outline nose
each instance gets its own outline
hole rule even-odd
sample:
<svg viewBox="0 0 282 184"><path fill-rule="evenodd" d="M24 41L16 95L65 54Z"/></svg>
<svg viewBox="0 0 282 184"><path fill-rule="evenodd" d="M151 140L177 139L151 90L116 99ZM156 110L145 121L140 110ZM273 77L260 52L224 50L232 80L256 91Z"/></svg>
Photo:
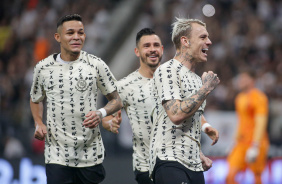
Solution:
<svg viewBox="0 0 282 184"><path fill-rule="evenodd" d="M208 45L212 45L212 43L210 39L208 37L206 44Z"/></svg>
<svg viewBox="0 0 282 184"><path fill-rule="evenodd" d="M151 53L152 52L156 51L156 47L155 46L151 46L150 49Z"/></svg>
<svg viewBox="0 0 282 184"><path fill-rule="evenodd" d="M78 33L74 33L74 37L72 38L76 39L79 39L79 37Z"/></svg>

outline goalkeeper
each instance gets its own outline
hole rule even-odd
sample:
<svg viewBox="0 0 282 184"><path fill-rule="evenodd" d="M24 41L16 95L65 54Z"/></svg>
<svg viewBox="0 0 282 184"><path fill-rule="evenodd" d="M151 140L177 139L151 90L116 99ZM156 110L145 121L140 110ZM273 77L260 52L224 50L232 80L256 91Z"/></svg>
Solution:
<svg viewBox="0 0 282 184"><path fill-rule="evenodd" d="M255 88L255 73L250 70L245 70L239 74L238 79L238 87L241 92L237 96L235 100L235 107L238 117L239 121L236 136L236 142L235 146L228 157L229 167L229 171L226 183L231 184L237 183L235 180L237 173L244 170L248 167L250 168L254 175L255 181L254 183L258 184L262 183L261 180L261 175L265 167L267 160L267 155L268 151L269 143L267 132L268 106L268 100L266 95L261 91ZM240 181L237 182L241 183Z"/></svg>

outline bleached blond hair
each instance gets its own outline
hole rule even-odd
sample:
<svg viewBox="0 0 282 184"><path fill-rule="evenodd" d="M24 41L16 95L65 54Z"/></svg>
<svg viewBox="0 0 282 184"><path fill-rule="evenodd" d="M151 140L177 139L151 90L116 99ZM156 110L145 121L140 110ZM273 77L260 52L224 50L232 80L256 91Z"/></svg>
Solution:
<svg viewBox="0 0 282 184"><path fill-rule="evenodd" d="M172 24L173 29L172 32L172 40L176 48L176 49L180 49L181 45L180 37L185 36L189 38L192 30L192 23L197 23L205 27L206 27L206 24L200 20L196 19L192 19L180 18L176 17L176 21Z"/></svg>

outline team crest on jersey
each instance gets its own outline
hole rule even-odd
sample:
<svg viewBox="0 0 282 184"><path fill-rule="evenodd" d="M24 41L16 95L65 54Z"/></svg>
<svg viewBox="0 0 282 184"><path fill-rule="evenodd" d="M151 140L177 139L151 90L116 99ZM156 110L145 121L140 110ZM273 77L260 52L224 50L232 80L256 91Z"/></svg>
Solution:
<svg viewBox="0 0 282 184"><path fill-rule="evenodd" d="M87 90L88 88L88 86L86 80L85 80L81 78L80 79L76 79L77 81L77 83L75 87L77 91L78 90L79 92L83 92Z"/></svg>

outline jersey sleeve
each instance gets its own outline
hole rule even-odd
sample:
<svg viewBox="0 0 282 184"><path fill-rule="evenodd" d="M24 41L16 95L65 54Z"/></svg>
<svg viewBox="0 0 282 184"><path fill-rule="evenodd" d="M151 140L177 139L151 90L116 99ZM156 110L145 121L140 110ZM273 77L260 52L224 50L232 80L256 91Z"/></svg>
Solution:
<svg viewBox="0 0 282 184"><path fill-rule="evenodd" d="M104 62L100 60L99 64L98 65L98 74L97 85L98 87L101 91L103 95L107 95L107 94L111 93L116 90L116 83L115 85L116 80L112 73L111 72L108 66Z"/></svg>
<svg viewBox="0 0 282 184"><path fill-rule="evenodd" d="M128 91L127 93L126 87L123 83L123 81L118 81L116 82L117 90L118 92L122 102L124 110L125 109L127 108L127 100L128 96L127 98Z"/></svg>
<svg viewBox="0 0 282 184"><path fill-rule="evenodd" d="M44 80L43 75L41 75L42 69L42 65L41 67L39 62L34 68L33 75L33 80L31 88L30 95L32 102L40 102L44 99L46 94L44 88L44 84L43 86Z"/></svg>
<svg viewBox="0 0 282 184"><path fill-rule="evenodd" d="M261 92L258 92L253 94L253 98L254 108L255 114L260 115L268 115L268 100L266 95Z"/></svg>
<svg viewBox="0 0 282 184"><path fill-rule="evenodd" d="M179 76L174 68L170 66L166 67L159 67L155 73L154 76L154 82L156 86L157 92L158 93L162 103L167 100L169 100L176 99L181 100L180 92L181 90L179 82L180 81Z"/></svg>

